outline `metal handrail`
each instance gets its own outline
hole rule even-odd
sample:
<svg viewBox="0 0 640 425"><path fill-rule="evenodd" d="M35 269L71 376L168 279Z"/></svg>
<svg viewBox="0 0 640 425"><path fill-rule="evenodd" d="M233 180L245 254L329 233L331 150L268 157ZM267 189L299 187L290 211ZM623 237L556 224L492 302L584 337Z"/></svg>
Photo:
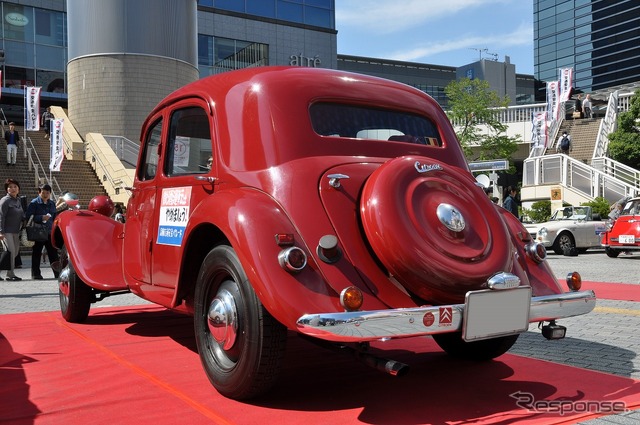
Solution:
<svg viewBox="0 0 640 425"><path fill-rule="evenodd" d="M603 157L605 157L608 149L609 140L608 135L613 132L616 128L619 105L618 98L618 90L610 94L604 119L600 123L593 154L592 159Z"/></svg>
<svg viewBox="0 0 640 425"><path fill-rule="evenodd" d="M103 135L104 139L108 142L110 146L120 161L133 167L136 167L139 153L140 144L132 141L123 136Z"/></svg>
<svg viewBox="0 0 640 425"><path fill-rule="evenodd" d="M40 159L36 149L31 138L27 136L25 144L25 156L27 160L29 170L34 169L34 180L37 186L45 182L51 186L57 188L58 192L56 193L63 193L55 177L48 178L46 170ZM52 190L52 199L57 199L55 190ZM44 177L40 177L40 170L41 170Z"/></svg>
<svg viewBox="0 0 640 425"><path fill-rule="evenodd" d="M625 181L616 176L586 164L567 155L561 154L553 154L540 157L524 159L523 168L523 187L556 184L560 184L573 190L590 199L594 199L600 196L612 202L626 196L635 196L640 193L640 188L637 182Z"/></svg>
<svg viewBox="0 0 640 425"><path fill-rule="evenodd" d="M90 143L85 144L85 150L87 159L88 161L90 156L90 161L96 163L95 170L98 175L98 168L102 174L102 181L109 181L112 187L116 189L117 194L119 189L124 189L128 193L130 193L130 190L123 186L123 181L119 179L118 180L114 180L109 172L107 167L101 160L99 155L92 147Z"/></svg>

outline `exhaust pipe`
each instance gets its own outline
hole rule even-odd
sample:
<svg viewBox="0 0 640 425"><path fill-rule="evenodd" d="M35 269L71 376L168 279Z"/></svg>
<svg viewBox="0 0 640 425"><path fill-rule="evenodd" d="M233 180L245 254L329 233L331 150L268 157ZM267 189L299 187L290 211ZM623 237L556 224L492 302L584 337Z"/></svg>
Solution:
<svg viewBox="0 0 640 425"><path fill-rule="evenodd" d="M377 370L388 374L392 376L404 376L409 370L409 366L403 363L393 360L384 358L361 352L355 351L355 357L363 363Z"/></svg>

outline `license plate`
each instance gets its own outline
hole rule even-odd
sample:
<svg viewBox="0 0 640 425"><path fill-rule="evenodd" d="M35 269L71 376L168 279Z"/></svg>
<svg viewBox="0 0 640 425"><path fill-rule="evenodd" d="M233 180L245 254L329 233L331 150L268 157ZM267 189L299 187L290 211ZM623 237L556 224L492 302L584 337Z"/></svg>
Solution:
<svg viewBox="0 0 640 425"><path fill-rule="evenodd" d="M486 339L520 333L528 330L531 295L531 287L519 287L514 289L500 290L493 290L471 291L466 294L462 336L465 341L470 341Z"/></svg>
<svg viewBox="0 0 640 425"><path fill-rule="evenodd" d="M635 242L635 236L633 235L619 235L619 243L626 244L634 244Z"/></svg>

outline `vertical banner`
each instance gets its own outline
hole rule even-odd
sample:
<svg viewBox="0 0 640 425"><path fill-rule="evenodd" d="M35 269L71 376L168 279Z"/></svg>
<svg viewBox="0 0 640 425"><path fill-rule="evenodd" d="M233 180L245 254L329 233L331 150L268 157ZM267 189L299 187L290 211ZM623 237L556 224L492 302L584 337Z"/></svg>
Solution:
<svg viewBox="0 0 640 425"><path fill-rule="evenodd" d="M548 120L553 121L557 120L559 116L559 108L560 104L559 97L559 84L557 80L552 82L547 82L547 115Z"/></svg>
<svg viewBox="0 0 640 425"><path fill-rule="evenodd" d="M40 87L25 87L26 97L26 120L25 131L40 131L40 121L39 117L40 105Z"/></svg>
<svg viewBox="0 0 640 425"><path fill-rule="evenodd" d="M63 142L63 119L54 119L50 121L50 158L51 158L49 166L50 171L60 171L62 162L64 157Z"/></svg>
<svg viewBox="0 0 640 425"><path fill-rule="evenodd" d="M561 68L560 71L560 100L564 102L565 101L569 100L571 92L573 81L573 68Z"/></svg>
<svg viewBox="0 0 640 425"><path fill-rule="evenodd" d="M539 147L546 147L547 143L547 129L546 112L540 112L532 114L532 141L534 146Z"/></svg>

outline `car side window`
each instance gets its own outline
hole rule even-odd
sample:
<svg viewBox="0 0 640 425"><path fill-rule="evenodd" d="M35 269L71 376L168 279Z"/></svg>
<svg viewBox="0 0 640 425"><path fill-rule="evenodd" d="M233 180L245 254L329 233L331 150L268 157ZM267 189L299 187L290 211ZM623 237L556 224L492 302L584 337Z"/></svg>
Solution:
<svg viewBox="0 0 640 425"><path fill-rule="evenodd" d="M208 115L201 107L189 107L173 111L169 132L169 139L167 149L167 158L164 171L167 176L175 176L189 174L202 174L210 172L212 156L211 137Z"/></svg>
<svg viewBox="0 0 640 425"><path fill-rule="evenodd" d="M148 133L144 149L143 162L139 168L138 175L138 179L144 181L153 179L157 173L158 162L159 158L159 147L161 142L162 126L162 120L159 120L151 129Z"/></svg>

